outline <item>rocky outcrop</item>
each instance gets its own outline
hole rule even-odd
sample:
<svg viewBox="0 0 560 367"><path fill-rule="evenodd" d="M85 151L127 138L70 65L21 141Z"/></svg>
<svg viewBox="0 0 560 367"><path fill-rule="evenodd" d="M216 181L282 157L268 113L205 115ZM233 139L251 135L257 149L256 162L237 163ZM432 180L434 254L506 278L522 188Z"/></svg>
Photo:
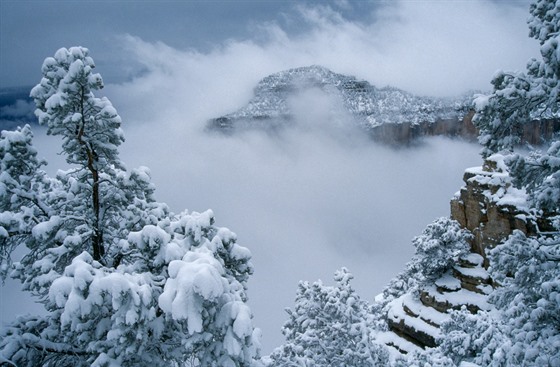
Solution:
<svg viewBox="0 0 560 367"><path fill-rule="evenodd" d="M465 184L451 201L451 217L459 222L462 227L467 229L473 233L472 250L485 258L485 248L492 247L506 238L515 230L520 230L527 235L532 235L536 234L537 229L528 211L524 209L525 192L512 187L506 167L497 156L485 162L484 166L466 170L463 179Z"/></svg>
<svg viewBox="0 0 560 367"><path fill-rule="evenodd" d="M429 121L414 123L405 122L397 124L388 123L373 127L368 130L369 135L376 141L392 145L409 145L416 141L420 138L430 136L439 136L456 137L471 141L475 141L478 135L478 132L472 122L473 113L470 112L461 118L436 119L435 121Z"/></svg>
<svg viewBox="0 0 560 367"><path fill-rule="evenodd" d="M474 313L481 309L486 310L490 308L486 298L492 289L491 280L483 264L484 258L474 252L463 258L443 275L432 284L419 289L418 293L412 292L407 293L389 303L387 317L389 332L381 336L381 340L404 354L412 352L417 348L436 347L440 334L440 325L450 318L449 311L453 309L457 310L465 307Z"/></svg>
<svg viewBox="0 0 560 367"><path fill-rule="evenodd" d="M471 243L471 252L466 256L461 257L442 277L414 292L409 292L395 299L388 304L387 320L389 331L380 339L402 353L410 353L416 349L436 346L440 335L439 326L448 319L450 310L465 307L474 313L482 309L489 309L487 297L493 289L494 284L486 269L488 265L485 249L494 246L505 239L515 230L520 230L529 236L535 234L539 229L537 223L525 209L526 193L513 187L505 165L501 156L493 156L481 167L467 169L464 175L465 184L451 201L451 217L460 223L461 227L470 231L473 235Z"/></svg>
<svg viewBox="0 0 560 367"><path fill-rule="evenodd" d="M476 141L478 136L479 132L472 120L474 116L474 111L470 111L462 115L452 118L443 119L439 118L433 121L390 123L386 123L369 128L368 133L374 140L393 145L409 145L418 139L423 137L436 136L444 136L454 138L460 138L469 141ZM523 144L540 145L552 139L554 134L560 131L560 120L555 119L553 120L536 120L525 123L522 128L521 141Z"/></svg>

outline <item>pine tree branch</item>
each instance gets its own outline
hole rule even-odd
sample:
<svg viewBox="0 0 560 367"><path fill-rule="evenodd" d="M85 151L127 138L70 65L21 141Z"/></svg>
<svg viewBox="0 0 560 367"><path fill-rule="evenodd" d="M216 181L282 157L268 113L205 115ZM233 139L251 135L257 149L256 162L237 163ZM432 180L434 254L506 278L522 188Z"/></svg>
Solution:
<svg viewBox="0 0 560 367"><path fill-rule="evenodd" d="M35 335L28 333L24 333L21 337L22 342L28 347L38 350L45 351L49 353L52 353L68 355L92 355L92 353L88 353L87 351L70 346L66 344L61 343L57 343L43 339Z"/></svg>

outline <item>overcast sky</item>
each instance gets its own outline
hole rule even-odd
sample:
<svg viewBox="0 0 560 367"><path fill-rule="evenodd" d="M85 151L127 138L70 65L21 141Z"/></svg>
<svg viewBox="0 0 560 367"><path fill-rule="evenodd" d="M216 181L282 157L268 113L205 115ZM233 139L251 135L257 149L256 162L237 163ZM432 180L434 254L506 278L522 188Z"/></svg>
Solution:
<svg viewBox="0 0 560 367"><path fill-rule="evenodd" d="M129 42L124 36L129 35L150 43L161 42L177 50L201 53L223 52L240 44L258 46L266 50L276 50L282 61L274 63L279 67L291 67L303 63L325 64L339 72L353 73L379 84L390 84L428 94L458 93L470 89L488 89L488 79L497 68L523 68L529 55L535 55L536 45L527 38L527 0L465 0L453 1L431 0L387 1L281 1L277 0L247 1L96 1L0 0L0 86L5 87L37 84L42 60L61 47L80 45L90 49L107 83L119 83L133 77L139 72L136 57L126 46ZM442 89L442 78L448 87Z"/></svg>
<svg viewBox="0 0 560 367"><path fill-rule="evenodd" d="M354 283L360 294L369 301L401 270L414 251L409 241L438 216L449 215L449 198L460 188L463 169L480 163L477 145L439 139L411 149L394 150L368 142L356 131L342 131L323 125L322 111L302 110L298 128L274 139L255 132L227 138L203 133L205 121L237 110L250 100L254 85L267 74L293 67L318 64L340 73L353 75L379 86L390 85L425 95L456 95L472 89L489 90L492 74L498 69L523 69L529 57L538 55L537 43L527 37L528 1L492 1L280 1L0 1L0 87L29 86L39 83L41 62L59 48L77 45L88 47L107 86L100 95L107 95L122 117L126 140L120 154L129 167L150 166L159 199L168 203L174 211L214 209L218 225L228 227L237 233L240 243L252 250L256 272L248 287L256 325L263 329L265 353L281 343L280 327L287 317L283 309L292 305L298 280L330 280L335 270L345 265L356 275ZM63 164L58 141L36 129L38 153L47 158L51 175ZM9 288L0 293L0 316L5 320L24 309L20 296Z"/></svg>

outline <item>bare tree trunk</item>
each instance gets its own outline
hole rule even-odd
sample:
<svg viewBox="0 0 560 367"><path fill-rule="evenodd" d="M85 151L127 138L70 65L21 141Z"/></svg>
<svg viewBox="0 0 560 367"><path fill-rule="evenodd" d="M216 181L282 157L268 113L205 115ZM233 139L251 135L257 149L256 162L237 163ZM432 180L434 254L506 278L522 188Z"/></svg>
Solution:
<svg viewBox="0 0 560 367"><path fill-rule="evenodd" d="M105 250L103 244L103 233L101 221L101 203L99 191L99 187L100 181L99 176L99 172L95 164L97 155L89 143L83 140L83 136L85 131L84 101L85 99L83 87L80 104L81 111L81 125L77 135L78 142L83 146L87 156L87 168L92 175L92 196L93 216L94 214L93 223L92 246L94 260L99 261L104 255Z"/></svg>
<svg viewBox="0 0 560 367"><path fill-rule="evenodd" d="M99 174L97 170L93 167L93 164L89 164L89 158L88 161L88 167L92 173L93 179L92 196L94 216L93 229L92 243L93 251L93 259L99 261L104 255L103 236L103 232L101 227L100 208L99 185Z"/></svg>

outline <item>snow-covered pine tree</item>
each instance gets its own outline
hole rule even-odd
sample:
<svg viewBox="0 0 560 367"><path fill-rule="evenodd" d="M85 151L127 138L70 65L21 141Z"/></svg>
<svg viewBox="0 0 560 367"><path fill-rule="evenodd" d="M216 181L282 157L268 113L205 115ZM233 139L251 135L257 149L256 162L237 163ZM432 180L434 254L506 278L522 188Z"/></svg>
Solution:
<svg viewBox="0 0 560 367"><path fill-rule="evenodd" d="M496 307L492 311L480 311L474 315L466 310L452 312L451 319L442 325L442 333L441 345L427 354L426 359L439 359L447 357L457 365L464 361L469 361L481 366L499 367L516 366L560 366L560 322L558 315L560 308L560 239L558 235L550 236L529 237L517 230L503 243L489 251L490 273L499 286L489 297L489 301Z"/></svg>
<svg viewBox="0 0 560 367"><path fill-rule="evenodd" d="M0 273L4 278L11 268L12 262L11 254L30 233L34 222L49 215L50 209L43 199L47 192L57 191L52 185L56 185L55 180L49 180L39 168L46 163L37 159L37 152L32 145L33 135L30 126L25 126L14 131L2 131L0 137L0 207L2 211L0 217Z"/></svg>
<svg viewBox="0 0 560 367"><path fill-rule="evenodd" d="M385 365L389 364L388 353L385 347L375 342L372 335L374 328L374 317L367 302L361 299L350 285L350 280L354 277L343 267L334 274L335 286L324 286L321 281L310 284L306 282L300 282L293 310L288 309L289 319L284 326L282 331L286 338L286 343L274 351L270 356L271 362L268 366L372 366Z"/></svg>
<svg viewBox="0 0 560 367"><path fill-rule="evenodd" d="M105 244L104 237L109 229L104 219L112 217L106 210L121 210L118 206L110 206L111 195L107 192L115 180L117 169L122 169L123 165L118 156L117 147L125 140L120 126L121 120L108 99L95 97L93 91L103 88L101 76L93 71L95 63L84 48L74 47L69 50L61 49L51 58L46 58L42 68L43 77L40 84L31 90L31 94L37 106L36 114L40 124L47 126L47 133L61 136L63 140L62 148L68 162L77 166L73 173L80 187L79 193L85 197L81 200L92 203L83 208L89 211L83 216L88 219L89 238L94 259L99 261L105 256ZM111 242L110 237L107 242Z"/></svg>
<svg viewBox="0 0 560 367"><path fill-rule="evenodd" d="M494 355L503 353L505 362L501 364L495 363L491 365L515 365L560 366L560 234L538 236L537 238L529 237L517 230L501 245L490 251L491 268L490 272L494 280L501 285L491 296L490 300L502 313L502 332L508 338L508 343L486 345L480 360L480 364L488 364Z"/></svg>
<svg viewBox="0 0 560 367"><path fill-rule="evenodd" d="M537 215L551 218L552 220L560 214L560 141L557 140L552 142L546 152L537 151L533 151L527 156L518 153L514 153L507 157L506 162L510 169L510 174L513 179L514 186L525 188L529 195L529 200L534 211Z"/></svg>
<svg viewBox="0 0 560 367"><path fill-rule="evenodd" d="M498 71L494 76L491 83L494 87L493 93L489 95L479 95L474 102L476 112L473 121L480 130L479 140L484 148L482 152L483 157L505 150L512 151L515 145L519 143L523 124L535 119L558 117L560 110L559 88L560 72L559 48L560 16L560 4L555 0L540 0L530 5L530 17L528 21L531 36L539 41L540 45L541 60L533 58L527 63L527 73Z"/></svg>
<svg viewBox="0 0 560 367"><path fill-rule="evenodd" d="M118 157L118 147L124 139L118 114L106 98L98 98L92 93L103 86L101 76L93 73L94 63L84 47L59 50L43 64L43 79L32 91L40 123L46 125L49 134L62 136L62 149L71 168L52 178L46 175L32 145L32 134L28 126L12 132L2 132L0 143L0 236L2 276L8 274L22 281L24 289L32 292L46 308L46 316L23 316L2 330L0 338L0 361L8 365L27 366L144 366L162 365L251 366L258 356L258 329L253 329L251 312L247 304L246 283L252 269L250 252L237 244L235 235L227 229L215 227L213 212L171 214L165 204L155 202L148 168L127 170ZM12 264L12 253L19 247L26 249L23 257Z"/></svg>
<svg viewBox="0 0 560 367"><path fill-rule="evenodd" d="M383 303L385 304L409 291L414 291L425 285L430 284L445 273L461 257L469 253L470 249L469 241L473 235L468 231L461 228L458 222L446 217L442 217L437 219L426 227L422 234L414 238L412 242L416 250L412 258L406 265L404 271L400 273L394 278L390 282L383 290Z"/></svg>
<svg viewBox="0 0 560 367"><path fill-rule="evenodd" d="M527 64L527 78L531 84L531 88L527 90L527 94L518 100L530 111L531 116L539 118L552 116L559 118L560 105L560 1L548 0L541 0L531 5L530 10L531 16L528 21L531 36L539 41L542 60L532 59ZM560 141L556 138L551 143L546 152L534 151L528 156L514 154L509 157L507 161L516 185L527 189L534 208L541 211L547 216L553 217L560 214ZM513 108L511 101L506 99L496 101L496 108L505 111Z"/></svg>

